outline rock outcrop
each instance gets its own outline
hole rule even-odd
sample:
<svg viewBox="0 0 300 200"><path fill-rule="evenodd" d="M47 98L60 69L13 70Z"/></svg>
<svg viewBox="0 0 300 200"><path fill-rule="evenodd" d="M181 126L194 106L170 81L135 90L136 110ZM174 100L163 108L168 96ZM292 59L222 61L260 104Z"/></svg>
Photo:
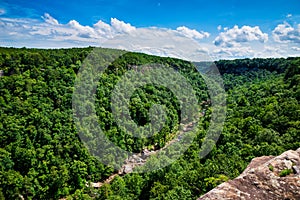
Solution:
<svg viewBox="0 0 300 200"><path fill-rule="evenodd" d="M296 151L288 151L277 157L271 156L266 156L253 159L249 165L241 175L235 179L224 183L220 185L198 199L199 200L238 200L236 199L250 200L300 200L300 148Z"/></svg>

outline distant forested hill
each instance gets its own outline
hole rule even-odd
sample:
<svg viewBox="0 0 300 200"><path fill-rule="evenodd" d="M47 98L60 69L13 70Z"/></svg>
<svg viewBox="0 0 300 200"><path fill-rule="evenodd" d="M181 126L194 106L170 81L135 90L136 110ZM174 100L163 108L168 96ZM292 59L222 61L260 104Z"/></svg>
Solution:
<svg viewBox="0 0 300 200"><path fill-rule="evenodd" d="M209 124L211 110L207 88L201 76L190 62L171 58L164 58L137 53L124 52L124 54L111 63L99 81L96 93L96 110L101 127L109 139L124 150L139 152L144 148L155 149L162 147L176 135L180 118L180 107L176 98L167 88L156 85L148 85L137 90L131 98L130 109L132 119L140 126L149 123L148 109L156 103L165 105L168 109L166 123L162 130L150 138L144 139L127 136L117 125L111 115L110 98L114 86L125 72L141 65L155 63L162 64L179 72L189 81L195 91L200 105L205 106L206 114L199 125L198 135L187 151L178 160L168 167L149 173L118 176L109 184L105 184L99 189L87 187L86 182L101 182L114 172L113 168L104 165L90 155L80 140L73 118L72 97L76 75L85 59L94 48L56 49L51 50L33 49L0 48L0 199L57 199L66 197L70 199L176 199L194 199L205 193L222 182L238 176L254 157L265 155L277 155L289 149L300 148L300 58L274 59L247 59L227 61L223 60L215 62L223 78L227 95L227 116L222 135L211 153L200 161L198 153ZM102 49L103 53L117 50Z"/></svg>

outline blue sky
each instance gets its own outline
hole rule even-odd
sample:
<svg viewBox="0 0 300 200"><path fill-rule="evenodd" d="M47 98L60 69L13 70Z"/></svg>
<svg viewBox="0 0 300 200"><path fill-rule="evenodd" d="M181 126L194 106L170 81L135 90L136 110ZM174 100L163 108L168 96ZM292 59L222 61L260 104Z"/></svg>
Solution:
<svg viewBox="0 0 300 200"><path fill-rule="evenodd" d="M217 0L205 1L201 0L173 1L164 0L154 1L146 0L136 1L122 0L110 1L106 0L64 1L46 0L42 1L34 0L29 1L15 0L0 0L0 26L3 31L0 35L0 46L56 47L87 46L91 45L102 46L103 42L123 34L132 36L132 31L139 31L144 34L145 29L154 31L163 30L169 30L173 34L189 38L199 43L202 49L216 59L227 58L252 57L283 57L300 55L300 0L250 1L236 0ZM159 41L157 45L162 45L163 41ZM139 44L139 50L144 50Z"/></svg>

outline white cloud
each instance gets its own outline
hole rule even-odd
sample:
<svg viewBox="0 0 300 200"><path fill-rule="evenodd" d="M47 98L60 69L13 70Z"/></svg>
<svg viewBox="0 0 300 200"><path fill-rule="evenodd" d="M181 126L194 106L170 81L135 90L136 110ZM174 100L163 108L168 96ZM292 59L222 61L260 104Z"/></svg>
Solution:
<svg viewBox="0 0 300 200"><path fill-rule="evenodd" d="M268 34L262 32L258 26L252 27L248 26L244 26L240 28L236 25L231 29L224 29L225 32L220 33L218 37L215 38L214 43L216 46L227 47L227 48L239 46L242 43L254 41L260 41L258 42L264 43L268 41Z"/></svg>
<svg viewBox="0 0 300 200"><path fill-rule="evenodd" d="M159 28L138 28L112 17L110 25L100 20L92 26L84 26L75 20L71 20L66 24L62 24L50 15L46 13L43 17L43 21L28 19L18 19L0 18L0 41L4 41L4 45L11 46L44 47L42 48L53 47L90 46L101 46L125 49L133 51L138 51L163 56L170 56L180 58L191 59L195 60L199 59L204 52L207 54L207 49L201 46L191 39L202 39L209 36L207 32L192 30L186 27L179 27L175 30Z"/></svg>
<svg viewBox="0 0 300 200"><path fill-rule="evenodd" d="M184 26L182 26L175 29L179 32L178 33L186 37L193 39L200 40L204 38L207 38L211 35L207 32L203 32L205 31L198 32L198 31L194 29L190 29Z"/></svg>
<svg viewBox="0 0 300 200"><path fill-rule="evenodd" d="M46 23L48 23L53 25L57 25L60 23L58 21L47 13L45 13L43 17L42 17Z"/></svg>
<svg viewBox="0 0 300 200"><path fill-rule="evenodd" d="M174 57L183 59L193 61L209 60L208 56L207 49L191 38L180 35L177 30L173 30L160 28L139 28L131 34L125 34L117 36L110 40L108 40L101 46L112 48L125 49L130 51L141 52L149 54L167 57Z"/></svg>
<svg viewBox="0 0 300 200"><path fill-rule="evenodd" d="M218 31L221 31L222 30L222 26L220 25L217 27Z"/></svg>
<svg viewBox="0 0 300 200"><path fill-rule="evenodd" d="M271 57L282 57L287 54L288 48L287 46L275 45L277 44L274 44L270 45L266 45L260 50L262 51L257 51L256 54L257 57L266 57L264 58Z"/></svg>
<svg viewBox="0 0 300 200"><path fill-rule="evenodd" d="M92 26L85 26L81 25L78 21L74 20L69 21L67 24L60 24L57 20L47 13L42 16L43 21L36 20L30 19L22 19L0 18L0 29L1 27L0 40L2 40L10 36L10 40L16 42L21 40L27 38L27 41L32 40L32 42L29 42L27 46L31 46L39 41L41 43L37 46L32 47L46 47L55 40L56 44L50 44L50 46L56 45L60 48L60 44L68 44L67 46L78 46L98 45L98 46L106 40L114 37L121 34L128 34L135 30L136 28L124 22L114 18L111 19L111 24L107 24L101 21L99 21L91 27ZM23 41L17 44L26 43ZM9 43L4 41L3 43Z"/></svg>
<svg viewBox="0 0 300 200"><path fill-rule="evenodd" d="M70 20L68 24L72 29L76 30L76 35L81 38L87 38L94 39L101 38L101 36L97 34L93 28L89 26L83 26L78 22L75 20Z"/></svg>
<svg viewBox="0 0 300 200"><path fill-rule="evenodd" d="M288 15L285 17L290 18L294 15L290 14L286 14Z"/></svg>
<svg viewBox="0 0 300 200"><path fill-rule="evenodd" d="M100 35L104 35L108 38L112 38L113 36L112 31L112 27L108 24L100 20L101 21L99 21L95 24L93 26L96 32Z"/></svg>
<svg viewBox="0 0 300 200"><path fill-rule="evenodd" d="M300 43L300 24L299 24L295 27L291 26L289 23L285 22L283 24L279 24L272 32L274 40L277 42L284 43Z"/></svg>
<svg viewBox="0 0 300 200"><path fill-rule="evenodd" d="M116 33L129 33L136 30L137 29L133 26L132 26L128 23L126 23L115 18L112 18L111 21L111 25L114 31L116 31Z"/></svg>
<svg viewBox="0 0 300 200"><path fill-rule="evenodd" d="M268 40L268 34L262 32L258 26L253 27L247 26L240 27L236 26L230 29L221 25L218 27L219 35L215 38L214 43L203 39L208 38L210 33L189 28L182 26L174 30L170 29L150 27L146 28L138 28L115 18L110 19L110 23L106 23L100 20L92 26L85 26L81 24L76 20L72 20L65 24L61 23L50 15L46 13L41 20L13 18L6 18L0 17L0 41L2 46L53 48L70 47L97 46L117 48L163 56L175 57L194 61L209 60L209 56L216 60L221 59L228 59L248 57L277 57L300 56L299 39L300 33L300 25L293 27L286 23L277 26L272 33L275 40ZM292 41L294 44L291 48Z"/></svg>
<svg viewBox="0 0 300 200"><path fill-rule="evenodd" d="M295 51L299 51L300 53L300 47L292 47L291 49Z"/></svg>
<svg viewBox="0 0 300 200"><path fill-rule="evenodd" d="M4 9L0 8L0 15L2 15L6 13L6 11Z"/></svg>
<svg viewBox="0 0 300 200"><path fill-rule="evenodd" d="M227 59L239 58L250 57L254 57L255 53L253 49L250 47L233 47L231 48L225 47L222 48L213 50L213 53L214 57L218 58Z"/></svg>
<svg viewBox="0 0 300 200"><path fill-rule="evenodd" d="M78 45L79 43L83 45L100 45L108 39L111 39L121 35L131 35L136 37L140 34L135 32L140 29L115 18L111 18L110 25L100 20L92 26L83 26L78 21L74 20L69 21L67 24L61 24L49 14L45 13L42 17L43 21L41 21L30 19L20 19L0 18L0 24L2 31L0 34L0 39L11 35L11 40L20 40L12 37L12 32L20 38L30 38L36 42L42 39L46 47L46 41L51 42L55 41L59 47L59 42L67 43ZM209 37L209 33L202 31L200 32L193 30L183 26L172 31L181 37L197 39L201 39ZM146 37L157 37L155 38L163 37L162 32L149 28L153 32Z"/></svg>

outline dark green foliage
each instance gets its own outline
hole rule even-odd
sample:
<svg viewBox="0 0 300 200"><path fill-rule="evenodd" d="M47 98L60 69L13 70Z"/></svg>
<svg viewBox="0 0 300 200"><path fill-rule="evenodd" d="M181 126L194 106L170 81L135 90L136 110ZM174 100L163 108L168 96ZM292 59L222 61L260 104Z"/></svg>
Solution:
<svg viewBox="0 0 300 200"><path fill-rule="evenodd" d="M175 59L165 59L153 56L146 56L145 54L127 53L120 58L113 62L109 68L101 76L97 90L96 111L99 117L102 130L104 130L106 135L119 146L124 149L133 152L141 152L145 147L154 148L162 148L169 140L173 138L178 128L178 124L183 119L180 119L180 104L170 89L156 85L146 85L137 89L131 97L129 107L131 117L136 124L143 126L150 123L149 115L149 111L153 104L165 105L166 109L167 118L165 124L166 124L159 133L155 134L150 138L138 138L130 136L120 129L114 121L111 109L111 96L116 84L121 78L125 72L131 69L138 70L138 66L157 64L161 64L172 69L175 69L185 77L194 88L199 102L206 100L208 96L204 82L201 76L192 65L191 63Z"/></svg>
<svg viewBox="0 0 300 200"><path fill-rule="evenodd" d="M298 59L299 58L290 58L286 59L282 58L271 58L265 59L259 58L255 58L253 59L242 59L232 60L228 61L224 60L217 61L216 64L221 74L235 74L240 75L245 73L246 72L251 72L263 70L267 70L271 72L284 73L286 70L288 65Z"/></svg>
<svg viewBox="0 0 300 200"><path fill-rule="evenodd" d="M292 172L292 170L290 169L285 169L283 170L279 173L280 178L281 177L285 177L291 174Z"/></svg>
<svg viewBox="0 0 300 200"><path fill-rule="evenodd" d="M82 60L87 56L91 49L47 50L0 48L0 69L3 75L0 79L0 153L0 183L3 195L8 199L18 199L20 194L25 198L46 199L63 197L84 187L86 181L98 181L105 178L105 167L95 159L90 156L78 138L72 118L71 104L74 80Z"/></svg>
<svg viewBox="0 0 300 200"><path fill-rule="evenodd" d="M138 174L129 174L116 178L109 184L104 184L100 189L86 188L86 182L96 182L103 181L114 172L112 168L106 167L89 154L87 150L80 141L73 119L72 106L72 96L75 78L83 61L93 48L45 50L28 49L0 48L0 70L3 75L0 80L0 199L21 199L58 199L64 197L71 199L194 199L221 183L239 175L254 157L265 155L277 155L288 149L296 149L300 147L300 86L299 58L277 59L248 59L216 62L223 77L227 94L227 117L222 134L217 144L208 156L200 160L199 153L202 142L209 124L211 110L208 105L205 115L200 122L197 137L184 155L170 166L150 173ZM130 101L130 115L137 124L142 125L149 123L149 108L154 104L161 104L168 107L166 126L155 137L145 139L130 137L120 130L112 118L110 104L111 92L117 82L126 71L140 65L151 63L159 63L175 69L189 80L196 92L199 102L207 101L209 96L202 78L189 62L176 59L155 57L137 53L127 53L110 65L100 80L97 88L96 109L100 124L111 141L124 149L137 152L144 148L160 148L175 136L180 118L179 102L167 88L155 85L147 85L136 90ZM291 171L281 171L281 176L287 176Z"/></svg>

